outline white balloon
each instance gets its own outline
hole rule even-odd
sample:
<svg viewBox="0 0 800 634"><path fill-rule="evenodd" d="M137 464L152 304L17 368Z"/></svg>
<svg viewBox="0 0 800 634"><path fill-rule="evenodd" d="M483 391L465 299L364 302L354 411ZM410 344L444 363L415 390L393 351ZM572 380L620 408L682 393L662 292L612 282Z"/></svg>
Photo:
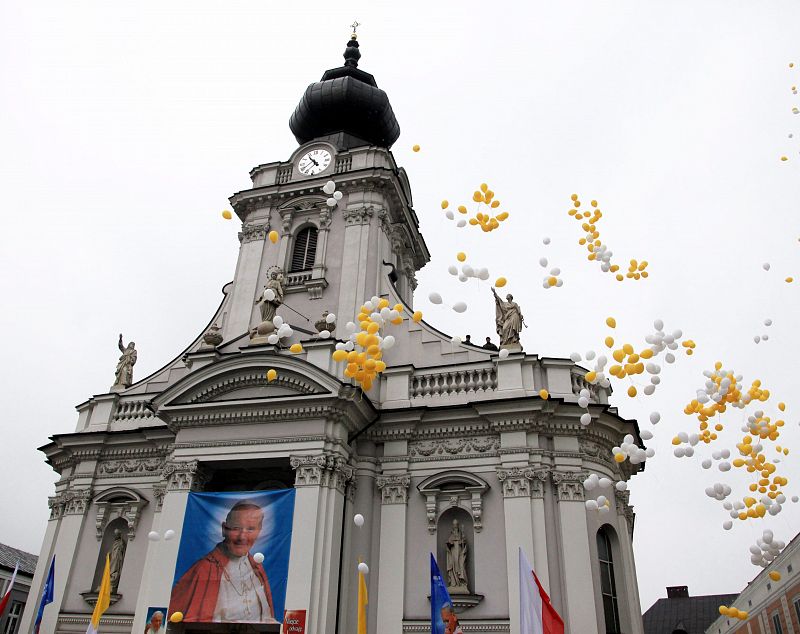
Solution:
<svg viewBox="0 0 800 634"><path fill-rule="evenodd" d="M640 437L644 440L649 440L653 438L653 433L648 430L644 430L640 432Z"/></svg>
<svg viewBox="0 0 800 634"><path fill-rule="evenodd" d="M761 337L763 341L767 341L769 338L770 337L766 334L765 334Z"/></svg>
<svg viewBox="0 0 800 634"><path fill-rule="evenodd" d="M646 385L643 389L643 393L648 396L653 394L655 392L656 386L653 384L649 384L651 385Z"/></svg>
<svg viewBox="0 0 800 634"><path fill-rule="evenodd" d="M352 321L348 321L345 325L346 330L350 332L354 332L356 328L356 324Z"/></svg>
<svg viewBox="0 0 800 634"><path fill-rule="evenodd" d="M333 313L329 313L326 317L325 319L326 323L331 324L335 322L336 320L336 315Z"/></svg>
<svg viewBox="0 0 800 634"><path fill-rule="evenodd" d="M599 486L602 488L609 488L612 486L612 482L609 478L605 477L603 477L599 479Z"/></svg>
<svg viewBox="0 0 800 634"><path fill-rule="evenodd" d="M580 397L578 400L578 406L584 409L586 409L587 408L589 404L589 400L588 399L584 397Z"/></svg>
<svg viewBox="0 0 800 634"><path fill-rule="evenodd" d="M272 333L268 336L267 340L270 345L276 345L279 341L279 337L276 333Z"/></svg>
<svg viewBox="0 0 800 634"><path fill-rule="evenodd" d="M757 335L753 337L754 342L757 344L759 343L761 339L760 336Z"/></svg>
<svg viewBox="0 0 800 634"><path fill-rule="evenodd" d="M358 571L363 574L367 574L369 573L369 569L366 563L362 562L358 564Z"/></svg>
<svg viewBox="0 0 800 634"><path fill-rule="evenodd" d="M663 330L664 325L662 320L658 319L656 319L653 324L655 329L659 331Z"/></svg>
<svg viewBox="0 0 800 634"><path fill-rule="evenodd" d="M704 459L701 463L702 468L705 469L709 469L712 465L712 461L709 459Z"/></svg>
<svg viewBox="0 0 800 634"><path fill-rule="evenodd" d="M596 354L593 350L590 350L586 352L585 356L586 360L592 360L594 359Z"/></svg>
<svg viewBox="0 0 800 634"><path fill-rule="evenodd" d="M563 280L560 278L559 278L556 283L556 286L557 288L563 286Z"/></svg>
<svg viewBox="0 0 800 634"><path fill-rule="evenodd" d="M548 261L547 258L542 257L541 259L540 257L539 263L541 267L545 267L548 265Z"/></svg>
<svg viewBox="0 0 800 634"><path fill-rule="evenodd" d="M581 415L580 419L580 423L585 426L589 425L591 422L591 414L587 412Z"/></svg>
<svg viewBox="0 0 800 634"><path fill-rule="evenodd" d="M657 424L660 420L661 417L659 412L652 412L649 417L651 423L653 424Z"/></svg>
<svg viewBox="0 0 800 634"><path fill-rule="evenodd" d="M164 540L168 541L174 538L176 534L175 530L169 529L165 531L164 536Z"/></svg>
<svg viewBox="0 0 800 634"><path fill-rule="evenodd" d="M453 310L458 313L462 313L466 311L467 309L467 304L464 302L460 301L455 303L452 307Z"/></svg>
<svg viewBox="0 0 800 634"><path fill-rule="evenodd" d="M544 237L542 241L544 245L549 245L551 241L549 237Z"/></svg>
<svg viewBox="0 0 800 634"><path fill-rule="evenodd" d="M771 319L768 318L764 320L764 325L768 327L772 325L772 323L773 323Z"/></svg>
<svg viewBox="0 0 800 634"><path fill-rule="evenodd" d="M597 504L600 506L606 505L607 499L604 495L600 495L597 499Z"/></svg>
<svg viewBox="0 0 800 634"><path fill-rule="evenodd" d="M473 267L467 264L463 264L465 265L462 265L462 273L467 276L472 278L475 274Z"/></svg>
<svg viewBox="0 0 800 634"><path fill-rule="evenodd" d="M627 490L628 487L627 482L623 481L619 481L615 484L615 488L619 491L623 491Z"/></svg>
<svg viewBox="0 0 800 634"><path fill-rule="evenodd" d="M550 275L553 276L557 276L561 274L560 268L556 267L555 267L550 270Z"/></svg>
<svg viewBox="0 0 800 634"><path fill-rule="evenodd" d="M326 200L326 205L330 207L332 207L336 206L337 202L337 200L335 198L331 197Z"/></svg>
<svg viewBox="0 0 800 634"><path fill-rule="evenodd" d="M731 520L727 520L723 522L723 526L724 530L731 530L733 524Z"/></svg>
<svg viewBox="0 0 800 634"><path fill-rule="evenodd" d="M335 190L336 186L335 182L333 181L328 181L323 187L323 192L329 195L333 194Z"/></svg>
<svg viewBox="0 0 800 634"><path fill-rule="evenodd" d="M448 271L451 275L455 276L459 275L457 267L455 265L451 265L449 266L448 267Z"/></svg>
<svg viewBox="0 0 800 634"><path fill-rule="evenodd" d="M446 216L449 220L453 220L454 218L454 214L452 210L447 210L446 212Z"/></svg>
<svg viewBox="0 0 800 634"><path fill-rule="evenodd" d="M770 264L767 262L766 262L762 264L762 268L766 271L769 271L770 269Z"/></svg>
<svg viewBox="0 0 800 634"><path fill-rule="evenodd" d="M274 326L279 328L282 324L283 325L284 321L282 317L278 315L277 314L274 318L273 316L272 322Z"/></svg>
<svg viewBox="0 0 800 634"><path fill-rule="evenodd" d="M266 301L272 301L276 298L275 293L273 289L265 289L263 296Z"/></svg>
<svg viewBox="0 0 800 634"><path fill-rule="evenodd" d="M380 346L384 349L389 349L394 346L395 342L395 337L391 335L388 335L383 338L383 340Z"/></svg>
<svg viewBox="0 0 800 634"><path fill-rule="evenodd" d="M322 339L327 339L331 337L331 332L327 330L323 330L319 332L319 337Z"/></svg>
<svg viewBox="0 0 800 634"><path fill-rule="evenodd" d="M597 511L599 507L598 503L596 500L590 499L585 501L585 505L587 510L592 511Z"/></svg>
<svg viewBox="0 0 800 634"><path fill-rule="evenodd" d="M451 344L453 344L457 345L462 343L462 339L458 336L456 335L451 338Z"/></svg>
<svg viewBox="0 0 800 634"><path fill-rule="evenodd" d="M354 524L359 527L362 527L364 524L364 516L360 514L356 514L353 518Z"/></svg>
<svg viewBox="0 0 800 634"><path fill-rule="evenodd" d="M335 191L333 194L333 198L337 201L339 201L342 199L343 195L341 191Z"/></svg>
<svg viewBox="0 0 800 634"><path fill-rule="evenodd" d="M442 298L440 294L436 292L431 292L428 298L431 303L434 304L438 305L442 303Z"/></svg>
<svg viewBox="0 0 800 634"><path fill-rule="evenodd" d="M467 224L466 220L462 219L459 219L456 226L459 228L463 228Z"/></svg>
<svg viewBox="0 0 800 634"><path fill-rule="evenodd" d="M253 559L256 563L260 564L263 563L264 559L264 554L260 552L258 552L253 555Z"/></svg>
<svg viewBox="0 0 800 634"><path fill-rule="evenodd" d="M499 357L500 359L504 359L508 357L509 355L509 350L507 349L501 349L499 352Z"/></svg>
<svg viewBox="0 0 800 634"><path fill-rule="evenodd" d="M482 268L479 273L478 276L481 280L485 281L489 279L490 275L490 274L487 268Z"/></svg>
<svg viewBox="0 0 800 634"><path fill-rule="evenodd" d="M468 276L462 273L458 275L458 278L460 282L467 282L469 278L468 277Z"/></svg>
<svg viewBox="0 0 800 634"><path fill-rule="evenodd" d="M147 536L149 540L155 542L160 540L160 535L158 532L154 531L150 531Z"/></svg>

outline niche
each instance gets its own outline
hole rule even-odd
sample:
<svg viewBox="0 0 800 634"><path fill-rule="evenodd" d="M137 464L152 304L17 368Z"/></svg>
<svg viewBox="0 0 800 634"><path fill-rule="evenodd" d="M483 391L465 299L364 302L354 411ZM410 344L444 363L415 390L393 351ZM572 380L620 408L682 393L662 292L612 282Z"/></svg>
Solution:
<svg viewBox="0 0 800 634"><path fill-rule="evenodd" d="M448 591L451 595L472 594L474 590L474 532L473 519L468 511L458 507L451 507L444 511L440 516L437 522L437 560L444 580L448 587Z"/></svg>

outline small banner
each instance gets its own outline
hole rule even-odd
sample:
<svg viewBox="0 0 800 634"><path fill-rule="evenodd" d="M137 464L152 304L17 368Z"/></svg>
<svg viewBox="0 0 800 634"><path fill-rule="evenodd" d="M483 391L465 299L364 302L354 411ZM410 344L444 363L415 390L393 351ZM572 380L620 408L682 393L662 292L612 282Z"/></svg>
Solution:
<svg viewBox="0 0 800 634"><path fill-rule="evenodd" d="M286 610L284 614L283 627L282 634L305 634L306 614L306 610Z"/></svg>

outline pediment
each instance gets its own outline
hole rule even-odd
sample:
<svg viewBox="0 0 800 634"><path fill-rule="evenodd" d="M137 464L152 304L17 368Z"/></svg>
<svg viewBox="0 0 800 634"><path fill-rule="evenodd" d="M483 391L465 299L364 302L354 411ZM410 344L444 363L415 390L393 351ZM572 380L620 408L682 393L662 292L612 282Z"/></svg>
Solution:
<svg viewBox="0 0 800 634"><path fill-rule="evenodd" d="M285 369L281 369L274 381L268 381L266 374L268 367L255 367L235 368L207 379L193 386L168 404L173 405L184 405L210 403L249 399L266 399L325 394L331 393L317 382L295 371Z"/></svg>

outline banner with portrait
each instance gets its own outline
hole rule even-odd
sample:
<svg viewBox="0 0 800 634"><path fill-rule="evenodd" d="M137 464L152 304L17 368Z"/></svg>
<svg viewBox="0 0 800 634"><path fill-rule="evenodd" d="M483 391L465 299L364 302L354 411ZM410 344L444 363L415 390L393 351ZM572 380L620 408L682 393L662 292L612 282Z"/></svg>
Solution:
<svg viewBox="0 0 800 634"><path fill-rule="evenodd" d="M181 612L186 623L257 623L278 624L282 622L286 591L295 495L294 489L268 491L211 493L189 493L170 600L169 613Z"/></svg>

